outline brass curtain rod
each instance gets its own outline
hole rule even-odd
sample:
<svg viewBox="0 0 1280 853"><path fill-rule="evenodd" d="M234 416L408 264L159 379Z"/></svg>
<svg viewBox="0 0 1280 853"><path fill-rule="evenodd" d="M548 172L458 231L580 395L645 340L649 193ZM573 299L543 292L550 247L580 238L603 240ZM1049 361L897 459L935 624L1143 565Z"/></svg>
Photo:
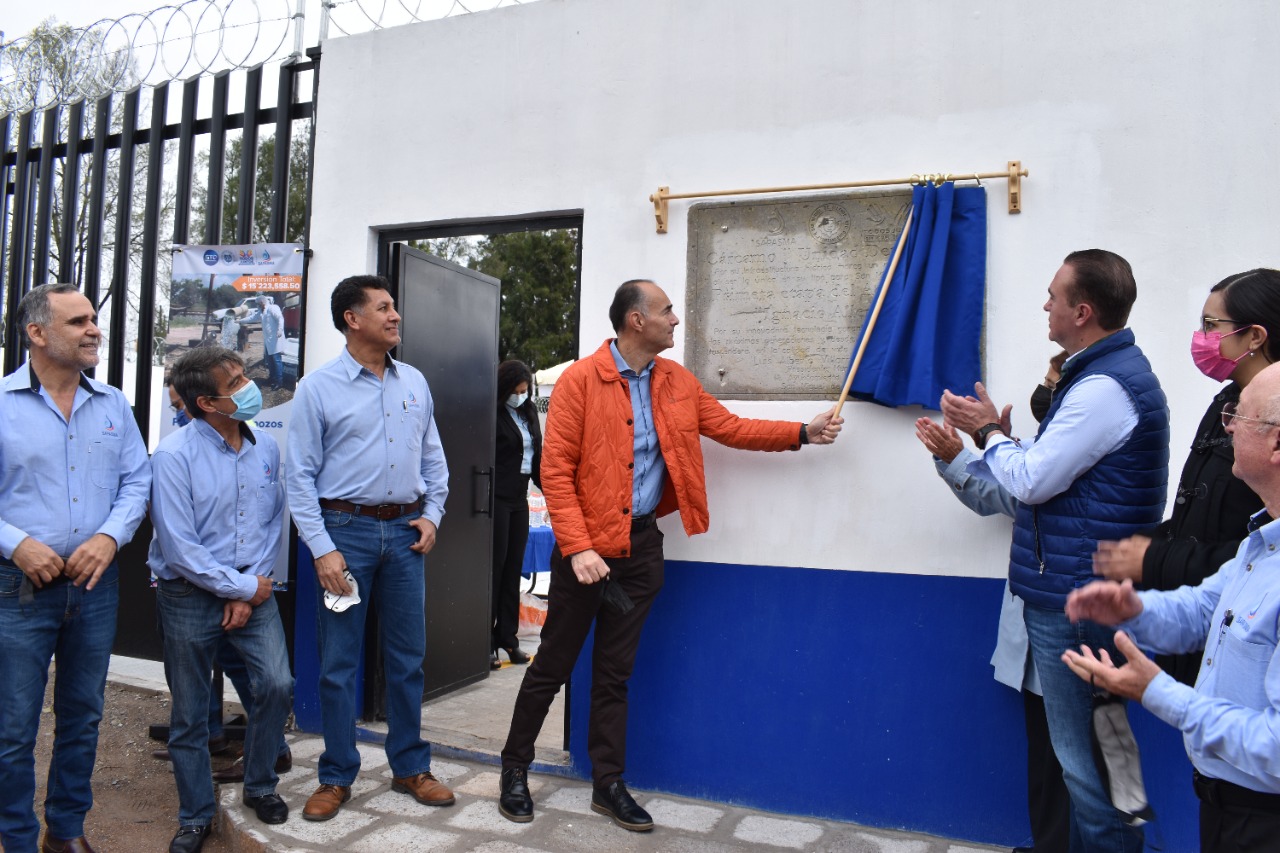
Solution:
<svg viewBox="0 0 1280 853"><path fill-rule="evenodd" d="M668 202L672 200L740 195L748 195L901 185L917 185L927 183L940 184L947 181L968 180L1003 179L1008 180L1008 212L1012 214L1021 213L1021 179L1029 176L1029 171L1023 168L1020 161L1009 161L1007 170L1002 172L916 174L904 179L897 179L800 185L789 186L680 193L671 193L666 185L660 188L648 198L653 203L658 233L667 233L668 211Z"/></svg>

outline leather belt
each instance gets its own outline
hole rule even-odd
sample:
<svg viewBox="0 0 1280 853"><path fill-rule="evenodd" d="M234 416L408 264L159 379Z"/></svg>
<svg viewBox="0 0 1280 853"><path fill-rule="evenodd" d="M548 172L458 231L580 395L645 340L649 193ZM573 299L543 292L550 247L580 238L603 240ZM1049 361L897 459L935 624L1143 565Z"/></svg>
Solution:
<svg viewBox="0 0 1280 853"><path fill-rule="evenodd" d="M1204 776L1197 771L1193 771L1193 784L1196 795L1202 801L1218 807L1240 808L1272 814L1280 814L1280 794L1255 791L1227 781Z"/></svg>
<svg viewBox="0 0 1280 853"><path fill-rule="evenodd" d="M386 504L374 506L363 506L343 500L320 498L319 505L324 509L350 513L385 521L395 519L421 509L422 503L420 499L406 504Z"/></svg>
<svg viewBox="0 0 1280 853"><path fill-rule="evenodd" d="M631 520L631 529L634 530L646 528L656 523L656 512L648 514L633 516Z"/></svg>

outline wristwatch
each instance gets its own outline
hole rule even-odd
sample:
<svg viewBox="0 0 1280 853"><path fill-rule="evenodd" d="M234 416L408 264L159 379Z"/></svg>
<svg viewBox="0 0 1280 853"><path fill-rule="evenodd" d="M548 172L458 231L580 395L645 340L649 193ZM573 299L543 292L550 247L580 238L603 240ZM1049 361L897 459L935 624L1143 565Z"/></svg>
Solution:
<svg viewBox="0 0 1280 853"><path fill-rule="evenodd" d="M981 427L971 435L978 449L984 449L989 436L994 432L999 432L1003 434L1002 426L998 423L992 422Z"/></svg>

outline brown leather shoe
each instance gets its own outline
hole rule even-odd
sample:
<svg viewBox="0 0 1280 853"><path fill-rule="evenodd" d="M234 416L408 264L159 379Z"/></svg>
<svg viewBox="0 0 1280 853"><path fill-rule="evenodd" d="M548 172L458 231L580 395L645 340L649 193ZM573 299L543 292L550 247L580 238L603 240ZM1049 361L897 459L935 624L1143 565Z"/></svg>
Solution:
<svg viewBox="0 0 1280 853"><path fill-rule="evenodd" d="M66 840L56 838L46 833L41 846L42 853L95 853L84 836Z"/></svg>
<svg viewBox="0 0 1280 853"><path fill-rule="evenodd" d="M311 821L323 821L331 819L337 815L342 805L351 798L351 788L347 786L336 786L322 783L306 802L303 812L304 819Z"/></svg>
<svg viewBox="0 0 1280 853"><path fill-rule="evenodd" d="M455 804L455 798L453 792L428 772L413 776L393 779L392 791L411 794L419 803L430 806L447 806Z"/></svg>

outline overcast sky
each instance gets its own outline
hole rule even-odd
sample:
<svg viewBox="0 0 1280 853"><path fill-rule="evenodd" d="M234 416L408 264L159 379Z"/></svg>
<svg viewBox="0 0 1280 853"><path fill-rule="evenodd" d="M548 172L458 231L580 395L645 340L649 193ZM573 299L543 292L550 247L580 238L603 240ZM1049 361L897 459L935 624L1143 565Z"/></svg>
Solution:
<svg viewBox="0 0 1280 853"><path fill-rule="evenodd" d="M0 6L0 30L4 31L4 41L10 41L29 32L47 17L54 16L61 22L76 26L86 26L102 18L118 18L133 13L145 13L164 4L163 0L152 2L148 0L39 0L35 2L24 2L20 0L5 0Z"/></svg>

